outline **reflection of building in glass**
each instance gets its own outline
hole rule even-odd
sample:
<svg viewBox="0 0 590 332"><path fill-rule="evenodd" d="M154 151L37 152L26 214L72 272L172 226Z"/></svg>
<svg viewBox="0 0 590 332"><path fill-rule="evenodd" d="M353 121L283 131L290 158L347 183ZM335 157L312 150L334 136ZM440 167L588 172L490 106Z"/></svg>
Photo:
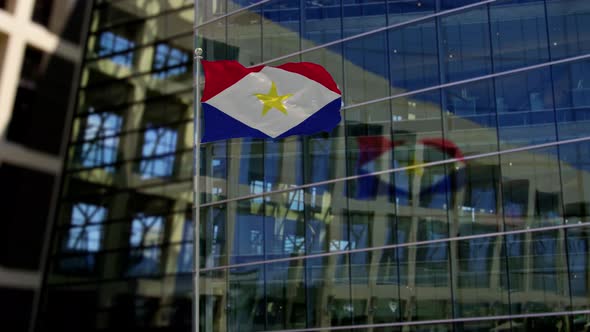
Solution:
<svg viewBox="0 0 590 332"><path fill-rule="evenodd" d="M192 249L191 195L192 149L192 96L193 2L177 0L155 0L143 1L120 0L116 1L94 1L83 67L81 74L66 165L48 262L45 289L39 308L37 328L41 330L85 331L108 328L124 329L172 326L176 329L190 326Z"/></svg>
<svg viewBox="0 0 590 332"><path fill-rule="evenodd" d="M341 0L198 1L195 19L192 1L112 1L95 1L62 193L38 327L44 330L188 330L191 324L192 183L192 73L193 24L208 60L235 59L246 65L310 61L326 66L344 93L344 121L331 133L273 141L243 139L202 145L201 192L201 331L335 330L381 331L585 331L590 324L589 282L590 149L588 116L590 112L590 7L585 0L470 1L466 0L351 1ZM321 182L356 175L366 176L348 181ZM373 174L388 169L401 169L393 173ZM74 247L74 237L87 239ZM556 141L580 140L552 146Z"/></svg>

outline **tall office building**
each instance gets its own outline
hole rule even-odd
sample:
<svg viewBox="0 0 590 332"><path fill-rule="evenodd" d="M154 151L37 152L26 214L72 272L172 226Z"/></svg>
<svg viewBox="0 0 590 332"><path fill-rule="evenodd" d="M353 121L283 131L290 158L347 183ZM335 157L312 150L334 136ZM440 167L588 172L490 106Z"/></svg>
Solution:
<svg viewBox="0 0 590 332"><path fill-rule="evenodd" d="M200 331L586 331L590 325L590 122L590 2L583 0L313 0L219 1L192 1L95 1L60 199L37 326L39 331L190 330L191 322L193 228L192 215L193 26L206 60L234 59L247 66L308 60L326 67L343 91L343 122L330 133L276 140L236 139L201 145L200 240Z"/></svg>
<svg viewBox="0 0 590 332"><path fill-rule="evenodd" d="M0 239L0 329L8 331L28 331L41 285L44 247L53 213L52 207L63 163L63 150L71 107L70 102L75 95L77 74L82 58L82 31L89 7L87 1L15 0L2 0L0 6Z"/></svg>
<svg viewBox="0 0 590 332"><path fill-rule="evenodd" d="M38 329L50 331L89 331L97 329L147 329L165 326L188 327L191 323L191 286L190 225L192 199L191 184L192 160L192 98L193 2L180 0L114 1L94 1L72 124L62 185L47 266L44 292L37 321Z"/></svg>

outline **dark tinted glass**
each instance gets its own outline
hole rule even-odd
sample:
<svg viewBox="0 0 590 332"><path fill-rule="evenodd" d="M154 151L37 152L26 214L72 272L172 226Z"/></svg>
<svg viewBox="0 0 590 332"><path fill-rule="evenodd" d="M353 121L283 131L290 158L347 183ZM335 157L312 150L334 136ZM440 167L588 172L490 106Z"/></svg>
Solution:
<svg viewBox="0 0 590 332"><path fill-rule="evenodd" d="M475 9L448 16L444 16L439 20L441 29L439 38L441 39L440 54L444 70L444 74L443 78L445 82L449 82L456 81L472 77L482 76L491 73L492 69L492 65L490 47L490 34L487 8L484 6Z"/></svg>
<svg viewBox="0 0 590 332"><path fill-rule="evenodd" d="M549 52L544 1L529 1L511 0L496 2L490 6L490 22L493 57L494 71L498 72L531 65L547 61L549 57Z"/></svg>
<svg viewBox="0 0 590 332"><path fill-rule="evenodd" d="M389 31L389 45L390 80L392 88L392 94L402 93L408 91L436 85L439 83L439 66L438 49L436 41L436 24L434 20L426 22L407 26Z"/></svg>
<svg viewBox="0 0 590 332"><path fill-rule="evenodd" d="M35 0L33 11L33 21L42 25L47 26L49 22L52 13L53 5L54 0Z"/></svg>
<svg viewBox="0 0 590 332"><path fill-rule="evenodd" d="M26 51L18 87L13 108L13 113L6 134L8 140L25 145L30 148L52 154L58 154L62 143L64 124L68 108L68 101L71 91L71 82L74 72L74 64L57 56L51 56L28 46Z"/></svg>
<svg viewBox="0 0 590 332"><path fill-rule="evenodd" d="M2 312L1 317L5 328L15 331L26 331L29 327L29 323L31 319L31 313L33 306L34 291L30 290L5 288L0 288L0 295L2 299L2 303L0 305Z"/></svg>
<svg viewBox="0 0 590 332"><path fill-rule="evenodd" d="M0 207L3 212L0 235L0 262L2 266L26 270L33 270L38 269L42 253L41 254L44 238L45 226L47 222L47 212L50 207L54 181L54 176L3 162L0 166L0 181L2 185L0 191ZM33 210L31 206L37 207Z"/></svg>
<svg viewBox="0 0 590 332"><path fill-rule="evenodd" d="M550 81L551 74L548 68L533 70L497 78L495 82L496 99L498 116L498 124L500 148L505 149L512 147L544 143L556 140L555 117L553 95L550 85L546 83Z"/></svg>
<svg viewBox="0 0 590 332"><path fill-rule="evenodd" d="M590 61L578 61L552 66L552 72L554 79L553 85L554 89L556 112L556 117L558 125L558 133L560 139L565 139L586 136L588 123L590 116L590 89L588 85L588 80L590 77Z"/></svg>
<svg viewBox="0 0 590 332"><path fill-rule="evenodd" d="M552 59L559 59L588 53L590 49L590 41L587 37L590 27L590 22L588 18L590 15L590 9L587 2L580 0L572 0L567 2L557 1L547 1L547 17L548 25L550 50Z"/></svg>

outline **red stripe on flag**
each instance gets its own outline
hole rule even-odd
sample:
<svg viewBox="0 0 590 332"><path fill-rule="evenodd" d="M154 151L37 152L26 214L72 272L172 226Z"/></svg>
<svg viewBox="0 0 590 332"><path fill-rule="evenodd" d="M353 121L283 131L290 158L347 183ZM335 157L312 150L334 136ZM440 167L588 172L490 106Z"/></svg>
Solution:
<svg viewBox="0 0 590 332"><path fill-rule="evenodd" d="M201 100L203 103L236 83L250 73L254 72L258 72L264 68L264 66L259 66L251 68L246 68L238 62L229 60L211 61L202 60L201 62L204 70L205 78L205 86Z"/></svg>
<svg viewBox="0 0 590 332"><path fill-rule="evenodd" d="M276 67L284 70L299 74L315 81L323 85L327 88L336 93L341 94L341 92L338 87L336 83L330 74L320 65L308 62L301 62L297 63L287 63Z"/></svg>
<svg viewBox="0 0 590 332"><path fill-rule="evenodd" d="M201 100L205 102L236 83L250 73L261 71L265 66L259 66L247 68L236 61L230 60L211 61L201 60L205 76L205 86ZM341 93L332 77L322 66L308 62L303 62L299 63L289 63L276 67L283 70L298 74L315 81L323 85L327 88L336 93L341 94Z"/></svg>

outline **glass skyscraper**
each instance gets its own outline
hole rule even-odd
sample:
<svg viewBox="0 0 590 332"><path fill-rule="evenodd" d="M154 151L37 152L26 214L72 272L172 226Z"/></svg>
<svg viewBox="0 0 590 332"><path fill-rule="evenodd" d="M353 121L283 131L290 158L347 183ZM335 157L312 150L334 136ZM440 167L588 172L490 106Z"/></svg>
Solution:
<svg viewBox="0 0 590 332"><path fill-rule="evenodd" d="M66 168L37 327L41 331L175 331L191 329L193 226L192 218L193 48L203 47L205 60L234 59L247 66L304 61L320 64L330 72L343 92L343 121L333 132L278 140L239 139L203 144L200 148L200 331L588 331L590 325L590 0L336 0L196 1L161 1L95 1Z"/></svg>

